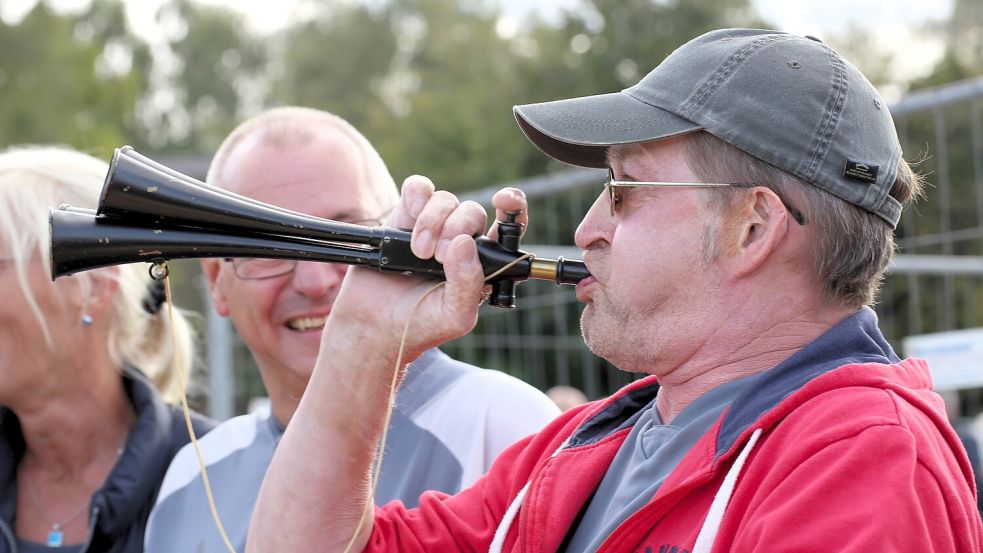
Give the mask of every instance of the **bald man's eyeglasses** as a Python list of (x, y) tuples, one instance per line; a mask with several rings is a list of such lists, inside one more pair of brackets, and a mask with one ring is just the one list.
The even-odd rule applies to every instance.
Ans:
[[(261, 280), (275, 278), (292, 273), (296, 268), (297, 260), (289, 259), (243, 258), (224, 258), (224, 261), (231, 264), (236, 277), (242, 280)], [(369, 218), (354, 220), (339, 220), (341, 222), (365, 226), (380, 226), (383, 218)]]

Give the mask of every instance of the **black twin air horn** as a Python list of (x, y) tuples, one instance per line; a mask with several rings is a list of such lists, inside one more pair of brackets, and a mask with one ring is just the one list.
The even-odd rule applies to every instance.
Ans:
[[(159, 268), (166, 260), (184, 258), (264, 258), (306, 260), (364, 266), (440, 280), (444, 278), (443, 266), (433, 259), (423, 260), (410, 253), (410, 231), (385, 227), (365, 227), (306, 215), (264, 203), (205, 184), (147, 158), (128, 146), (115, 150), (96, 211), (63, 205), (50, 211), (52, 278), (98, 267), (146, 261)], [(509, 266), (490, 281), (492, 288), (489, 305), (506, 308), (515, 307), (515, 284), (528, 278), (550, 280), (558, 284), (575, 284), (590, 275), (582, 261), (521, 258), (527, 253), (518, 249), (522, 227), (515, 222), (516, 213), (499, 222), (499, 241), (483, 236), (475, 238), (485, 276)]]

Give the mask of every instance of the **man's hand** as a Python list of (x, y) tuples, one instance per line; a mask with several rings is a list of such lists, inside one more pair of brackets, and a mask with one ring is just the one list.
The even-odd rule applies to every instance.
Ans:
[[(485, 281), (472, 236), (481, 232), (487, 222), (485, 212), (476, 202), (459, 203), (451, 193), (436, 192), (432, 183), (425, 177), (410, 177), (403, 185), (401, 200), (387, 224), (412, 230), (411, 249), (420, 258), (434, 257), (444, 265), (446, 284), (415, 304), (436, 282), (363, 268), (349, 270), (325, 327), (319, 357), (307, 389), (277, 449), (260, 490), (248, 535), (247, 552), (316, 551), (361, 551), (372, 532), (371, 468), (385, 423), (386, 410), (392, 389), (396, 361), (404, 324), (412, 313), (403, 366), (427, 349), (469, 332), (474, 327)], [(526, 200), (518, 189), (503, 189), (492, 198), (499, 218), (507, 211), (523, 211), (518, 221), (525, 225)], [(494, 226), (488, 236), (497, 235)]]
[[(443, 264), (447, 283), (433, 292), (413, 311), (418, 301), (437, 282), (400, 275), (387, 274), (368, 268), (353, 268), (345, 279), (325, 330), (324, 344), (329, 342), (337, 326), (346, 327), (345, 335), (371, 340), (375, 347), (392, 349), (398, 344), (405, 324), (412, 314), (411, 330), (406, 347), (406, 357), (413, 359), (425, 350), (465, 334), (474, 328), (484, 284), (484, 277), (472, 236), (482, 233), (488, 220), (483, 207), (473, 201), (460, 202), (451, 193), (435, 190), (433, 183), (425, 177), (413, 176), (404, 181), (400, 201), (390, 217), (389, 226), (412, 229), (411, 251), (422, 259), (434, 258)], [(519, 222), (526, 223), (526, 201), (523, 193), (517, 189), (502, 189), (492, 199), (500, 218), (505, 211), (521, 211)], [(493, 239), (497, 234), (497, 224), (488, 233)]]

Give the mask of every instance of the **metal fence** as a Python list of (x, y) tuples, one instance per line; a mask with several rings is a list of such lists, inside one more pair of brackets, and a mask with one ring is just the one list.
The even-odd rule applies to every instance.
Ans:
[[(922, 160), (918, 167), (930, 184), (925, 199), (903, 216), (898, 243), (901, 254), (885, 284), (878, 310), (887, 337), (897, 346), (904, 336), (983, 327), (983, 111), (983, 77), (911, 93), (891, 108), (908, 160)], [(983, 389), (960, 389), (962, 416), (974, 416), (983, 412)], [(978, 359), (967, 370), (983, 370), (983, 359)]]

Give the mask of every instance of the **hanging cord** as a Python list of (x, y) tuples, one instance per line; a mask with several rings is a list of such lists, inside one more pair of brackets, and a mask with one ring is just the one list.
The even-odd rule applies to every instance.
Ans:
[[(378, 455), (372, 470), (370, 499), (366, 509), (373, 509), (373, 498), (377, 488), (395, 399), (399, 374), (411, 320), (417, 308), (428, 295), (447, 283), (443, 280), (425, 291), (414, 305), (405, 323), (391, 383), (383, 431), (379, 444)], [(188, 433), (198, 461), (210, 510), (217, 529), (229, 553), (237, 553), (223, 526), (216, 507), (205, 464), (192, 424), (186, 392), (186, 385), (184, 377), (184, 367), (177, 367), (182, 409)], [(151, 265), (150, 274), (155, 280), (163, 281), (171, 332), (172, 347), (177, 351), (176, 335), (174, 333), (174, 319), (168, 268), (165, 262)], [(526, 253), (486, 277), (483, 281), (488, 282), (521, 261), (536, 257), (531, 253)], [(349, 553), (365, 521), (364, 513), (358, 523), (348, 544), (345, 549), (345, 553)]]
[[(370, 511), (374, 505), (374, 495), (377, 488), (391, 418), (396, 394), (396, 389), (411, 320), (416, 310), (425, 298), (431, 293), (447, 283), (442, 281), (428, 289), (418, 298), (405, 322), (393, 375), (391, 383), (383, 432), (381, 437), (375, 466), (372, 470), (370, 500), (366, 507)], [(534, 259), (534, 254), (526, 253), (486, 277), (483, 281), (488, 282), (516, 264), (526, 259)], [(366, 518), (363, 512), (344, 553), (349, 553), (357, 538)]]
[[(184, 373), (185, 367), (179, 365), (177, 369), (180, 391), (181, 404), (188, 433), (197, 457), (210, 510), (217, 529), (229, 553), (237, 553), (228, 537), (217, 511), (205, 464), (193, 427), (190, 414), (190, 410), (187, 399)], [(164, 284), (164, 289), (171, 332), (172, 348), (176, 352), (178, 347), (174, 331), (175, 325), (168, 270), (166, 264), (154, 264), (151, 270), (151, 276), (156, 280), (162, 280)]]

